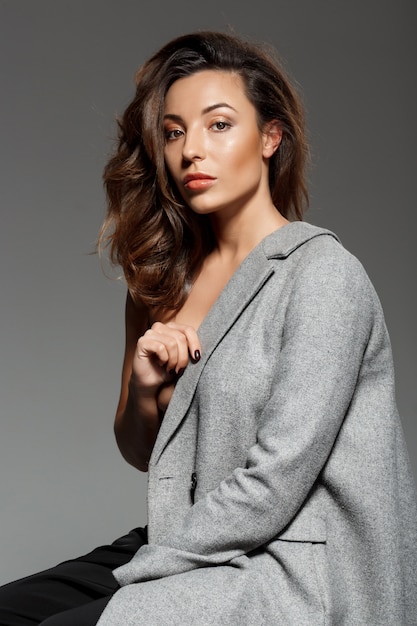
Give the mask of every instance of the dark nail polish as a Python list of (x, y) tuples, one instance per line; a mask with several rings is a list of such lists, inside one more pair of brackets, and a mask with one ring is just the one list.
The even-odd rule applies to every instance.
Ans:
[(201, 354), (199, 350), (195, 350), (194, 355), (194, 361), (196, 361), (196, 362), (200, 360), (201, 356)]

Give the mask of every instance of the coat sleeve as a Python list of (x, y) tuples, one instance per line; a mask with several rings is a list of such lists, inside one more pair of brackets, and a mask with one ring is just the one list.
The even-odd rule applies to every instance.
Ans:
[[(262, 413), (256, 444), (249, 449), (245, 468), (238, 468), (215, 488), (191, 507), (178, 530), (161, 545), (142, 546), (130, 563), (114, 571), (115, 577), (122, 585), (181, 573), (200, 567), (227, 563), (269, 541), (283, 530), (296, 514), (315, 482), (331, 451), (348, 409), (357, 381), (379, 302), (371, 284), (360, 263), (338, 244), (330, 253), (303, 258), (299, 263), (287, 307), (284, 326), (271, 331), (271, 337), (278, 332), (282, 338), (271, 396)], [(386, 333), (381, 311), (382, 329)]]

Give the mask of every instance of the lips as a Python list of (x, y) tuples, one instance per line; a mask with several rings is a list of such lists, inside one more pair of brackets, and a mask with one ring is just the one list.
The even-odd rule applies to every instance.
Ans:
[(183, 180), (184, 185), (187, 189), (194, 190), (202, 190), (212, 185), (216, 179), (209, 175), (202, 172), (198, 172), (192, 173), (186, 175)]

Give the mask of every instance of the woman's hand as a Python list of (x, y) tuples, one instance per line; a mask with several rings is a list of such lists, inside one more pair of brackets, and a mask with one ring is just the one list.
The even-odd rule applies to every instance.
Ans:
[(201, 345), (196, 332), (191, 326), (169, 322), (164, 323), (156, 322), (148, 329), (149, 312), (145, 307), (135, 303), (128, 292), (126, 302), (125, 318), (126, 328), (126, 343), (122, 374), (121, 391), (114, 424), (116, 439), (120, 450), (126, 461), (141, 471), (147, 471), (148, 463), (161, 422), (162, 417), (170, 400), (177, 379), (190, 360), (198, 361), (201, 353)]
[(138, 340), (135, 354), (132, 365), (132, 375), (131, 382), (142, 395), (156, 395), (161, 387), (174, 382), (189, 363), (190, 356), (193, 361), (198, 361), (201, 354), (201, 345), (196, 331), (190, 326), (173, 322), (162, 323), (156, 322)]

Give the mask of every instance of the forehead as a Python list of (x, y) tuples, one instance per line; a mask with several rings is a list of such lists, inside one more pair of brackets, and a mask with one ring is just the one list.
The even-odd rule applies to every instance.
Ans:
[(192, 75), (176, 80), (169, 89), (166, 95), (164, 108), (166, 113), (180, 113), (180, 111), (199, 111), (218, 103), (226, 103), (238, 111), (254, 108), (246, 95), (243, 81), (240, 75), (234, 72), (215, 70), (203, 70)]

